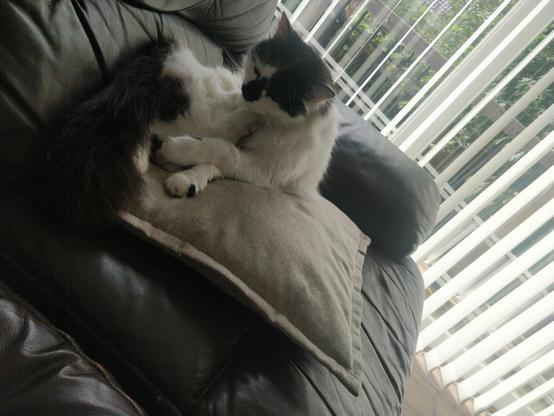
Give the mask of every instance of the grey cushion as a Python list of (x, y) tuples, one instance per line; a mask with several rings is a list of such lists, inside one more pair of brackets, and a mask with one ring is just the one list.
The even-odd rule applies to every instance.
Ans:
[(215, 181), (195, 198), (173, 198), (164, 193), (163, 182), (168, 173), (152, 165), (145, 176), (146, 185), (143, 199), (127, 213), (122, 214), (123, 221), (135, 232), (158, 245), (197, 270), (263, 316), (309, 352), (332, 371), (356, 395), (359, 391), (362, 376), (360, 335), (362, 267), (363, 259), (369, 240), (340, 210), (320, 196), (306, 199), (277, 190), (258, 187), (247, 183), (229, 180)]
[(359, 226), (361, 230), (372, 238), (372, 243), (393, 258), (402, 259), (414, 251), (417, 247), (431, 232), (434, 226), (440, 199), (437, 187), (429, 174), (354, 112), (340, 102), (338, 108), (342, 117), (339, 130), (340, 134), (333, 153), (333, 160), (320, 188), (323, 195), (340, 208)]

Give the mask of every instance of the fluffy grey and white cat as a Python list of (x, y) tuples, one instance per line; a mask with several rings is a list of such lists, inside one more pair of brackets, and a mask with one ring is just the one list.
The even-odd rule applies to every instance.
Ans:
[[(233, 73), (222, 67), (213, 68), (203, 67), (187, 49), (179, 49), (166, 61), (164, 74), (184, 79), (185, 94), (191, 99), (188, 112), (171, 123), (157, 122), (153, 124), (152, 131), (164, 136), (170, 136), (185, 132), (190, 135), (166, 139), (156, 153), (155, 161), (162, 165), (169, 163), (192, 168), (172, 174), (165, 182), (166, 191), (173, 196), (192, 196), (204, 189), (211, 180), (224, 177), (236, 179), (265, 187), (270, 187), (305, 196), (315, 193), (329, 162), (336, 135), (336, 114), (332, 102), (334, 95), (329, 72), (322, 60), (291, 28), (284, 14), (275, 35), (257, 46), (247, 55), (242, 73)], [(199, 141), (191, 136), (203, 137)]]
[(336, 135), (336, 114), (332, 104), (334, 96), (330, 74), (322, 60), (291, 28), (286, 17), (282, 16), (276, 34), (268, 40), (263, 41), (247, 54), (243, 70), (235, 72), (223, 67), (206, 67), (200, 64), (190, 51), (162, 40), (146, 47), (142, 54), (123, 65), (107, 87), (71, 111), (54, 134), (49, 135), (37, 157), (33, 174), (35, 187), (33, 194), (43, 210), (66, 223), (87, 227), (107, 224), (113, 221), (119, 211), (129, 208), (140, 196), (144, 183), (142, 174), (148, 166), (151, 133), (165, 138), (156, 150), (154, 159), (163, 166), (170, 164), (190, 168), (172, 174), (165, 182), (166, 191), (175, 196), (194, 196), (213, 179), (224, 177), (245, 181), (256, 185), (276, 188), (302, 195), (314, 194), (328, 164)]

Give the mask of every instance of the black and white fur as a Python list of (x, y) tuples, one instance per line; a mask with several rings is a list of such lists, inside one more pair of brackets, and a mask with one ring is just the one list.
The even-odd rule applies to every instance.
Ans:
[[(165, 183), (167, 192), (176, 197), (197, 195), (211, 180), (223, 177), (237, 179), (261, 186), (275, 188), (304, 196), (314, 194), (327, 168), (336, 136), (336, 115), (332, 100), (335, 94), (331, 87), (331, 76), (321, 58), (291, 28), (284, 14), (275, 35), (257, 46), (247, 55), (242, 86), (225, 92), (222, 97), (242, 93), (243, 100), (239, 101), (234, 111), (244, 113), (245, 109), (259, 118), (251, 135), (244, 137), (237, 143), (240, 134), (224, 135), (211, 134), (207, 136), (194, 131), (192, 126), (187, 125), (187, 119), (177, 123), (193, 136), (201, 136), (201, 141), (189, 135), (167, 139), (156, 153), (156, 161), (162, 165), (169, 164), (193, 167), (169, 176)], [(198, 121), (202, 112), (207, 118), (201, 122), (210, 124), (211, 111), (202, 108), (206, 101), (211, 102), (210, 85), (219, 85), (227, 70), (223, 69), (217, 71), (202, 67), (189, 52), (178, 51), (166, 65), (166, 73), (177, 74), (194, 80), (190, 83), (183, 83), (191, 103), (190, 112), (198, 104)], [(238, 119), (231, 116), (231, 125)], [(197, 77), (192, 74), (206, 74)]]
[(190, 169), (170, 175), (165, 184), (167, 191), (174, 196), (194, 196), (214, 178), (227, 177), (307, 195), (315, 192), (328, 164), (336, 133), (335, 112), (330, 102), (334, 95), (328, 70), (316, 53), (303, 42), (283, 16), (276, 35), (260, 44), (249, 53), (243, 71), (235, 72), (222, 67), (205, 67), (186, 49), (161, 41), (145, 50), (139, 56), (122, 67), (107, 88), (70, 112), (60, 133), (46, 143), (37, 160), (35, 172), (37, 203), (56, 218), (75, 225), (91, 227), (111, 224), (119, 211), (129, 208), (139, 197), (143, 187), (142, 173), (147, 169), (150, 139), (152, 132), (165, 139), (155, 158), (162, 165), (194, 166)]
[(156, 119), (173, 120), (188, 109), (189, 101), (183, 90), (182, 81), (177, 78), (162, 75), (164, 61), (172, 51), (172, 46), (165, 40), (141, 49), (139, 56), (124, 65), (105, 89), (71, 111), (63, 121), (61, 131), (53, 132), (37, 153), (32, 175), (32, 193), (37, 206), (51, 218), (66, 224), (81, 226), (94, 226), (105, 225), (113, 221), (118, 210), (128, 207), (136, 200), (142, 191), (143, 183), (141, 172), (145, 167), (143, 160), (148, 151), (150, 140), (149, 124)]

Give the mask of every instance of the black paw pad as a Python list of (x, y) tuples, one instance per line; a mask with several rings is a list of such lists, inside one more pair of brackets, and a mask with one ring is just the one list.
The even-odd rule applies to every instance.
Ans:
[(187, 195), (188, 199), (189, 198), (196, 196), (196, 187), (195, 185), (191, 185), (188, 190)]

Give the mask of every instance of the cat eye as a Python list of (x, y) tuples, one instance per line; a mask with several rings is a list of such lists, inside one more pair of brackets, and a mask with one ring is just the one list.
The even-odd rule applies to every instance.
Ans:
[(257, 67), (254, 67), (254, 72), (257, 80), (258, 79), (261, 77), (261, 74)]

